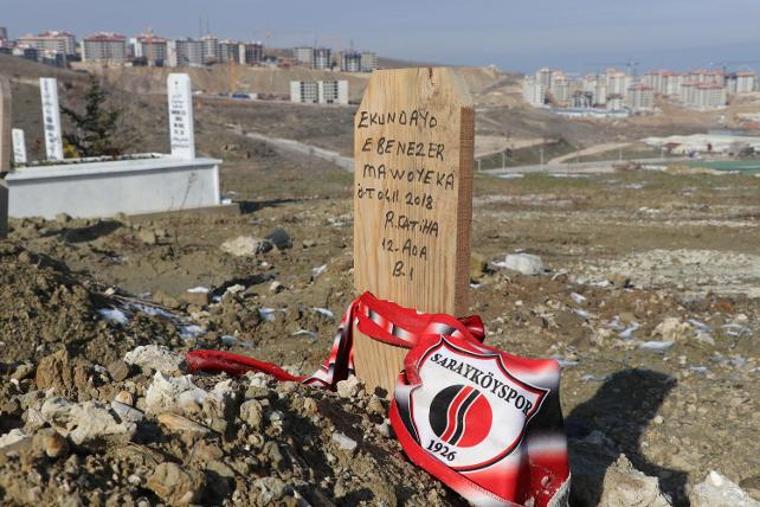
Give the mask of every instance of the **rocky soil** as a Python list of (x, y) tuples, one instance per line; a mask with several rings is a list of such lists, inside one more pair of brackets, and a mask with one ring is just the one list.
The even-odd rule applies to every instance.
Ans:
[[(461, 505), (462, 500), (405, 459), (386, 421), (387, 402), (349, 382), (336, 394), (251, 375), (241, 378), (184, 374), (183, 352), (202, 347), (248, 354), (308, 375), (327, 355), (340, 315), (352, 298), (352, 224), (349, 175), (339, 170), (265, 151), (224, 167), (223, 187), (244, 208), (242, 213), (201, 214), (189, 212), (162, 216), (12, 221), (10, 239), (0, 243), (0, 496), (3, 504), (106, 505)], [(563, 367), (562, 396), (574, 475), (573, 506), (756, 505), (760, 495), (760, 413), (758, 399), (760, 308), (757, 297), (756, 248), (760, 241), (759, 179), (741, 176), (701, 177), (627, 173), (575, 179), (529, 176), (519, 180), (476, 179), (471, 310), (484, 318), (490, 343), (517, 354), (557, 357)]]

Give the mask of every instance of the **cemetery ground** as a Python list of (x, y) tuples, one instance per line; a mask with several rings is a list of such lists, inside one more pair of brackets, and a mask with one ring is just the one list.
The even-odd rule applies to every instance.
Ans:
[[(232, 156), (222, 167), (222, 191), (241, 205), (242, 214), (191, 212), (100, 220), (12, 220), (9, 239), (0, 249), (0, 330), (4, 340), (0, 355), (0, 497), (4, 503), (187, 504), (297, 505), (301, 498), (314, 505), (460, 505), (463, 501), (405, 459), (385, 420), (387, 402), (346, 381), (335, 394), (249, 375), (240, 379), (205, 375), (183, 378), (178, 368), (183, 351), (203, 346), (247, 354), (309, 375), (328, 354), (340, 316), (352, 298), (352, 175), (325, 162), (279, 153), (259, 143), (226, 148)], [(699, 505), (706, 475), (714, 469), (760, 500), (760, 408), (758, 398), (759, 357), (755, 343), (760, 330), (759, 178), (630, 171), (576, 178), (531, 175), (510, 179), (475, 176), (471, 311), (484, 317), (488, 342), (514, 354), (558, 357), (563, 366), (561, 395), (571, 451), (574, 505), (667, 505), (664, 493), (677, 505)], [(519, 251), (540, 256), (545, 267), (527, 275), (500, 267), (505, 255)]]

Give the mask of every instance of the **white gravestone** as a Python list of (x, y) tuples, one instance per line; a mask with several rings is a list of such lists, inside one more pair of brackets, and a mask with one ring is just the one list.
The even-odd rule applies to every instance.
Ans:
[(46, 155), (48, 160), (63, 160), (63, 147), (61, 131), (61, 123), (58, 96), (57, 80), (54, 78), (40, 78), (40, 84), (44, 132), (46, 147)]
[(171, 152), (172, 156), (184, 159), (195, 159), (194, 130), (191, 83), (189, 75), (180, 73), (170, 73), (167, 79), (167, 87), (169, 114)]
[[(10, 141), (11, 107), (12, 102), (10, 81), (4, 76), (0, 75), (0, 173), (8, 171), (10, 167), (10, 150), (9, 141)], [(4, 179), (0, 178), (0, 239), (6, 238), (8, 230), (8, 216), (9, 206), (7, 185)]]
[(24, 131), (22, 129), (18, 129), (14, 128), (12, 131), (12, 137), (13, 153), (14, 163), (18, 165), (27, 164), (27, 153), (26, 148)]

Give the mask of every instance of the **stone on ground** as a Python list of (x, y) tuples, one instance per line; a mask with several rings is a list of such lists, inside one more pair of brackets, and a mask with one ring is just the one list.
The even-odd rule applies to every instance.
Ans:
[(133, 423), (124, 421), (120, 422), (113, 416), (106, 406), (99, 402), (92, 401), (73, 403), (61, 397), (53, 397), (47, 399), (42, 406), (41, 412), (42, 418), (57, 431), (78, 445), (91, 441), (111, 436), (123, 436), (130, 440), (134, 434), (137, 426)]
[(494, 266), (501, 268), (505, 268), (526, 275), (537, 275), (543, 273), (545, 268), (542, 259), (538, 256), (530, 254), (518, 253), (520, 254), (508, 254), (503, 261), (494, 263)]
[(692, 507), (760, 507), (760, 501), (754, 500), (743, 490), (737, 485), (716, 471), (711, 471), (703, 482), (695, 486), (690, 496), (690, 499)]
[(275, 228), (270, 234), (266, 236), (266, 239), (274, 245), (279, 250), (288, 249), (292, 247), (292, 240), (289, 234), (285, 229), (281, 228)]
[(660, 336), (665, 341), (672, 341), (674, 342), (686, 340), (692, 333), (692, 326), (686, 322), (681, 322), (678, 318), (668, 317), (658, 324), (653, 333), (654, 336)]
[(220, 246), (221, 250), (231, 255), (240, 257), (245, 256), (253, 256), (259, 253), (265, 252), (271, 249), (271, 243), (265, 240), (258, 239), (250, 236), (241, 236), (226, 241)]
[(199, 501), (202, 493), (205, 480), (204, 481), (203, 475), (194, 470), (190, 471), (185, 470), (175, 463), (167, 462), (158, 465), (155, 469), (152, 475), (148, 478), (147, 485), (151, 490), (163, 500), (172, 505), (188, 505)]
[(181, 373), (180, 366), (183, 360), (183, 356), (164, 347), (153, 345), (139, 346), (127, 353), (124, 357), (124, 362), (137, 366), (144, 370), (149, 369), (154, 370), (169, 375)]
[(625, 455), (620, 455), (617, 460), (608, 470), (604, 477), (603, 490), (599, 503), (599, 507), (671, 507), (670, 500), (660, 491), (659, 480), (655, 477), (651, 477), (634, 468)]

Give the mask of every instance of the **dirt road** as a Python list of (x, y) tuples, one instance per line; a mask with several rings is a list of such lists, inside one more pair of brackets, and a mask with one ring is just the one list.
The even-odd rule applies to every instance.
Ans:
[(605, 143), (596, 145), (576, 151), (572, 153), (551, 159), (547, 163), (547, 165), (557, 165), (565, 163), (569, 161), (576, 161), (577, 158), (596, 154), (624, 148), (632, 144), (628, 142), (624, 142), (622, 143)]

